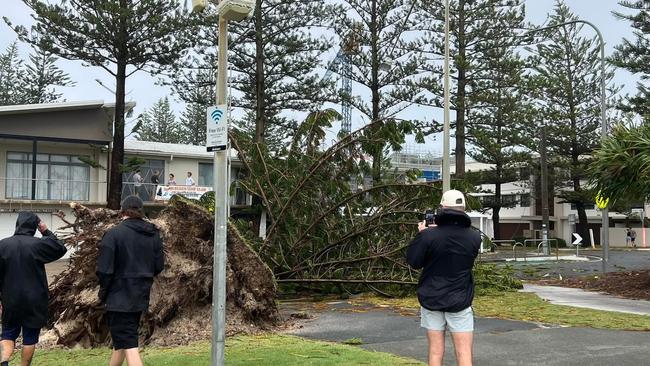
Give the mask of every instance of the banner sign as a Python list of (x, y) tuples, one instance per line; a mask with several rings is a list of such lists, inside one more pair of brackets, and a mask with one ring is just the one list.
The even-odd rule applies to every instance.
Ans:
[(211, 187), (189, 186), (164, 186), (160, 185), (156, 187), (155, 201), (166, 201), (170, 199), (173, 195), (181, 195), (187, 198), (192, 199), (198, 200), (204, 193), (212, 191), (214, 189)]

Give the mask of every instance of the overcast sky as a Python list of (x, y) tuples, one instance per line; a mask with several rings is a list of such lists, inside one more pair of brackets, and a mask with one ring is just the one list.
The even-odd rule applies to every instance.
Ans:
[[(612, 14), (612, 10), (622, 10), (615, 0), (566, 0), (567, 4), (578, 17), (592, 22), (602, 30), (607, 45), (606, 54), (611, 54), (614, 45), (619, 44), (624, 37), (629, 39), (633, 35), (629, 23), (615, 19)], [(94, 79), (99, 79), (109, 88), (114, 89), (114, 82), (111, 76), (101, 69), (92, 67), (85, 67), (79, 62), (60, 60), (59, 65), (76, 83), (75, 87), (63, 88), (64, 98), (69, 101), (92, 100), (104, 100), (111, 103), (114, 98), (113, 94), (98, 84)], [(126, 89), (129, 93), (126, 99), (137, 102), (136, 115), (153, 104), (160, 98), (169, 95), (169, 89), (155, 84), (156, 79), (141, 71), (128, 79)], [(13, 23), (28, 26), (33, 23), (29, 10), (20, 0), (2, 0), (2, 5), (1, 15), (9, 18)], [(526, 0), (527, 16), (528, 20), (536, 25), (544, 22), (555, 4), (555, 0)], [(618, 69), (615, 82), (623, 87), (622, 93), (634, 93), (637, 79), (625, 71)], [(0, 48), (4, 49), (15, 40), (15, 34), (6, 26), (4, 22), (0, 22)], [(432, 137), (426, 145), (425, 150), (440, 150), (439, 140), (434, 142)], [(29, 52), (29, 46), (21, 45), (21, 51), (24, 56)], [(594, 34), (586, 26), (583, 31), (587, 35)], [(175, 104), (177, 111), (183, 107), (179, 104)]]

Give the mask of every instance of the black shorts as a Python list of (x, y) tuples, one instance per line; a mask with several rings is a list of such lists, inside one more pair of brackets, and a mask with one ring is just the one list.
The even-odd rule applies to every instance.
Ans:
[(108, 311), (106, 314), (109, 328), (113, 343), (113, 349), (118, 350), (136, 348), (138, 348), (138, 342), (139, 338), (138, 333), (139, 324), (142, 312), (114, 312)]

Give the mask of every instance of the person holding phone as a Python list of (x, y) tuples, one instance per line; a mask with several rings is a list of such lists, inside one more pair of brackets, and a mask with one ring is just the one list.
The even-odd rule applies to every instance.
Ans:
[(464, 193), (451, 189), (443, 194), (440, 207), (437, 213), (427, 212), (425, 220), (418, 224), (419, 232), (409, 245), (406, 255), (408, 264), (415, 269), (422, 269), (418, 285), (417, 294), (421, 309), (421, 327), (426, 328), (429, 347), (429, 366), (442, 366), (445, 347), (445, 331), (450, 331), (455, 348), (458, 366), (472, 366), (472, 349), (474, 325), (473, 311), (471, 307), (474, 295), (474, 284), (472, 274), (472, 269), (481, 244), (480, 232), (471, 228), (471, 219), (465, 212), (466, 203)]
[[(15, 348), (16, 340), (22, 332), (22, 340), (21, 366), (30, 366), (35, 351), (35, 347), (39, 340), (40, 329), (47, 324), (48, 314), (48, 287), (45, 264), (60, 259), (67, 251), (65, 246), (38, 216), (30, 212), (21, 212), (18, 216), (14, 235), (10, 237), (0, 241), (0, 297), (2, 301), (2, 352), (0, 366), (7, 366)], [(34, 237), (37, 230), (42, 234), (41, 238)]]

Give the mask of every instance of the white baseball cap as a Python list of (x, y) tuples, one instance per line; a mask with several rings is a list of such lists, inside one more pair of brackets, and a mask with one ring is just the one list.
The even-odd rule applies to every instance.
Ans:
[(440, 205), (444, 207), (459, 208), (466, 209), (466, 204), (465, 197), (463, 193), (457, 190), (450, 190), (443, 193)]

